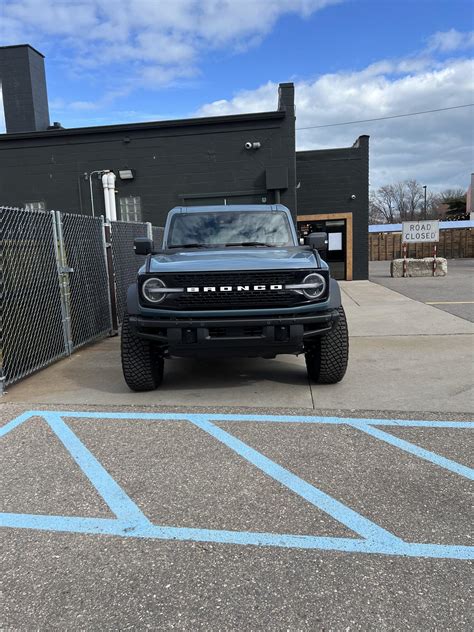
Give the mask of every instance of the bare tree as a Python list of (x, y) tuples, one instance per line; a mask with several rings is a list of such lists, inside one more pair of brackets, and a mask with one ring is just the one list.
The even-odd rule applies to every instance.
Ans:
[(439, 195), (441, 203), (448, 203), (452, 200), (461, 199), (466, 197), (466, 191), (461, 188), (453, 188), (451, 189), (447, 189), (441, 192)]
[(424, 191), (422, 186), (415, 180), (407, 180), (405, 183), (408, 211), (409, 215), (408, 220), (413, 220), (423, 218), (425, 213), (424, 206)]
[(425, 215), (424, 200), (424, 190), (422, 185), (413, 179), (382, 186), (370, 195), (369, 213), (372, 223), (398, 223), (396, 222), (419, 220), (425, 218), (432, 218), (436, 217), (436, 213), (435, 209), (439, 206), (439, 198), (431, 193), (427, 195), (426, 213)]
[(393, 194), (396, 211), (399, 221), (405, 221), (410, 218), (408, 218), (408, 205), (405, 181), (399, 181), (394, 184), (391, 187)]
[(426, 219), (439, 219), (440, 215), (440, 208), (443, 203), (441, 199), (440, 195), (432, 192), (428, 192), (427, 199), (427, 208)]
[(369, 216), (374, 220), (373, 223), (395, 223), (398, 219), (396, 208), (395, 197), (393, 189), (393, 185), (384, 185), (376, 191), (371, 191), (369, 205)]

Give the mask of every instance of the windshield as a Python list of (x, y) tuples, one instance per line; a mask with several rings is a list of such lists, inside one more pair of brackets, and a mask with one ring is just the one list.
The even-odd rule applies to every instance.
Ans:
[(276, 211), (247, 211), (241, 212), (228, 211), (224, 212), (210, 212), (177, 214), (172, 218), (167, 243), (167, 247), (189, 246), (224, 246), (235, 245), (290, 246), (294, 244), (287, 216), (284, 212)]

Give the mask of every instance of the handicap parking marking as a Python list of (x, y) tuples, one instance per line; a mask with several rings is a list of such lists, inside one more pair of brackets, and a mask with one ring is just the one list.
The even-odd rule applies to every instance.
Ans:
[[(465, 478), (474, 480), (474, 470), (381, 430), (382, 426), (474, 429), (472, 422), (448, 421), (430, 421), (270, 415), (159, 413), (134, 413), (63, 411), (27, 411), (0, 428), (0, 438), (33, 417), (41, 417), (56, 435), (114, 514), (116, 519), (5, 513), (0, 513), (0, 526), (7, 527), (87, 534), (100, 534), (128, 537), (291, 548), (300, 549), (315, 549), (419, 557), (457, 559), (474, 559), (474, 547), (470, 546), (407, 542), (368, 519), (323, 491), (312, 485), (218, 426), (216, 422), (247, 422), (346, 425)], [(149, 520), (69, 427), (64, 418), (107, 420), (186, 421), (199, 428), (276, 481), (345, 526), (359, 536), (352, 538), (268, 533), (165, 526), (156, 525)]]

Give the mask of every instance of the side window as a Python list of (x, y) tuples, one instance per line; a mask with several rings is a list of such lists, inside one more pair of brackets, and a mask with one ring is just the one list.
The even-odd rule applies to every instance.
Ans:
[(46, 206), (44, 201), (28, 201), (30, 202), (25, 202), (24, 206), (25, 210), (32, 211), (36, 211), (45, 212), (46, 210)]
[(124, 197), (120, 197), (120, 220), (128, 222), (141, 222), (142, 220), (141, 198), (138, 196), (128, 196)]

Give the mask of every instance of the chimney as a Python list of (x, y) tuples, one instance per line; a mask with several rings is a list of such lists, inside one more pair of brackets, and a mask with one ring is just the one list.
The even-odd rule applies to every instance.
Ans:
[(295, 100), (294, 102), (295, 93), (294, 84), (290, 82), (291, 83), (280, 83), (278, 93), (278, 111), (287, 111), (287, 113), (295, 115)]
[(42, 131), (48, 129), (50, 124), (44, 64), (44, 56), (29, 45), (17, 45), (0, 47), (0, 82), (2, 90), (6, 129), (7, 133)]

